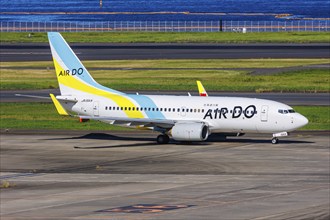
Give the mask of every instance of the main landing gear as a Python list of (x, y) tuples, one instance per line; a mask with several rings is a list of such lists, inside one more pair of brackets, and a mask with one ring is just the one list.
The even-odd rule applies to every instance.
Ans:
[(165, 144), (169, 143), (169, 139), (170, 139), (168, 135), (164, 134), (162, 134), (158, 136), (157, 139), (157, 143), (160, 144)]

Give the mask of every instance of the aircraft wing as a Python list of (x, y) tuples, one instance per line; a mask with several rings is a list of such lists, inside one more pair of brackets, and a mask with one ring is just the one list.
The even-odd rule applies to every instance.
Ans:
[(108, 117), (88, 116), (77, 116), (83, 119), (88, 119), (104, 121), (104, 120), (109, 121), (110, 121), (111, 124), (118, 125), (134, 126), (141, 127), (158, 127), (168, 129), (172, 128), (175, 124), (180, 122), (183, 123), (188, 123), (199, 122), (201, 121), (196, 121), (176, 120), (158, 119), (138, 118), (132, 118), (112, 117)]

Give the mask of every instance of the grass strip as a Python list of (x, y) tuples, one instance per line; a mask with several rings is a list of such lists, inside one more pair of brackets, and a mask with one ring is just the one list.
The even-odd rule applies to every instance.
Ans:
[[(244, 70), (244, 68), (274, 68), (291, 67), (307, 65), (328, 63), (328, 59), (252, 59), (230, 60), (218, 60), (142, 60), (108, 61), (89, 61), (84, 62), (87, 68), (99, 68), (90, 71), (95, 80), (104, 85), (119, 90), (130, 90), (134, 91), (145, 90), (171, 90), (196, 91), (196, 80), (201, 80), (208, 91), (238, 91), (261, 92), (329, 92), (329, 74), (330, 70), (326, 69), (305, 69), (274, 74), (256, 75), (250, 74), (248, 70)], [(55, 75), (52, 62), (4, 62), (0, 64), (1, 69), (0, 74), (0, 89), (42, 89), (57, 88), (58, 84)], [(113, 70), (102, 70), (102, 68), (120, 68)], [(213, 69), (215, 68), (229, 68), (227, 69)], [(166, 69), (156, 69), (158, 68), (168, 68)]]
[[(183, 32), (179, 33), (175, 32), (65, 32), (61, 34), (69, 43), (73, 43), (77, 42), (82, 43), (330, 43), (330, 37), (329, 32), (272, 32), (250, 33), (241, 34), (243, 33), (223, 32)], [(46, 33), (32, 33), (30, 38), (29, 36), (29, 32), (22, 32), (18, 33), (12, 32), (1, 32), (1, 43), (44, 43), (48, 42), (47, 35)]]
[[(127, 129), (100, 122), (94, 121), (83, 123), (78, 122), (78, 118), (67, 117), (59, 116), (56, 111), (52, 103), (0, 103), (1, 120), (0, 127), (2, 129), (38, 129), (61, 130), (125, 130)], [(303, 130), (330, 130), (330, 106), (294, 106), (295, 110), (307, 117), (309, 120), (309, 124), (301, 129)]]

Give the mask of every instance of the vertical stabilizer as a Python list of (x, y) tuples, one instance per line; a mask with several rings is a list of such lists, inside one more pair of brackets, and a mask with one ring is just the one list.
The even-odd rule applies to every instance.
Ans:
[(81, 62), (61, 35), (60, 33), (56, 32), (49, 32), (48, 37), (53, 59), (60, 90), (62, 95), (76, 95), (84, 93), (88, 93), (96, 95), (101, 93), (108, 92), (115, 94), (124, 94), (120, 92), (103, 86), (99, 84), (95, 81)]

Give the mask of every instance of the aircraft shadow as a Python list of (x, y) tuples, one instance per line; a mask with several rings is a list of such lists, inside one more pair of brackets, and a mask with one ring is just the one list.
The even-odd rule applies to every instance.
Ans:
[(74, 149), (104, 149), (119, 148), (123, 148), (136, 147), (140, 147), (153, 146), (156, 144), (154, 143), (139, 143), (135, 144), (121, 145), (102, 146), (85, 147), (74, 146)]
[[(48, 140), (52, 140), (79, 139), (105, 140), (128, 141), (136, 141), (141, 143), (128, 144), (124, 145), (101, 146), (89, 147), (85, 147), (75, 146), (74, 149), (103, 149), (131, 147), (154, 146), (155, 144), (155, 138), (141, 137), (134, 137), (120, 136), (102, 133), (90, 133), (85, 135), (74, 137), (57, 138), (47, 139)], [(209, 145), (214, 142), (240, 143), (245, 143), (266, 144), (270, 144), (270, 139), (255, 139), (240, 137), (230, 137), (225, 139), (223, 135), (219, 134), (211, 134), (206, 142), (182, 142), (171, 140), (169, 144), (184, 145), (198, 145), (202, 146)], [(280, 139), (280, 143), (287, 144), (310, 144), (315, 142), (296, 140), (292, 140)], [(149, 142), (151, 143), (146, 143), (146, 141)]]
[[(271, 143), (271, 138), (267, 139), (260, 139), (256, 138), (254, 139), (242, 137), (229, 137), (225, 139), (223, 135), (219, 134), (214, 134), (210, 135), (206, 142), (223, 142), (246, 143), (263, 143), (267, 144)], [(299, 140), (291, 140), (283, 139), (279, 138), (279, 144), (283, 143), (284, 144), (311, 144), (316, 142), (305, 141)]]
[(125, 137), (114, 135), (102, 133), (91, 133), (82, 136), (74, 137), (57, 138), (45, 139), (46, 140), (66, 140), (71, 139), (69, 140), (76, 139), (85, 139), (102, 140), (117, 140), (136, 141), (155, 141), (155, 138), (141, 137), (131, 137), (123, 136)]

